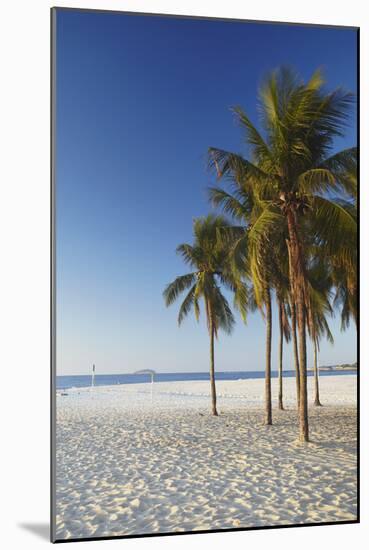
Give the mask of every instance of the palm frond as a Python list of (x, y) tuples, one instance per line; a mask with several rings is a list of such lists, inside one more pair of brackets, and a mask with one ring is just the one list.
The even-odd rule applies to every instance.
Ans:
[(246, 219), (250, 216), (251, 210), (251, 205), (249, 204), (240, 202), (236, 197), (219, 188), (210, 187), (208, 190), (209, 198), (213, 206), (218, 207), (222, 209), (224, 213), (229, 214), (233, 217), (237, 219)]
[(196, 279), (196, 273), (190, 273), (185, 275), (177, 277), (173, 282), (167, 285), (163, 293), (164, 300), (167, 307), (174, 303), (182, 292), (187, 289), (192, 285), (193, 285)]
[(343, 257), (344, 253), (351, 263), (354, 262), (353, 255), (356, 249), (357, 241), (357, 222), (353, 205), (345, 201), (330, 200), (320, 196), (315, 196), (312, 202), (312, 214), (309, 216), (311, 224), (311, 229), (317, 241), (323, 246), (327, 254), (331, 255), (337, 253)]
[(353, 147), (342, 150), (327, 158), (322, 162), (320, 167), (329, 170), (333, 175), (336, 181), (346, 193), (347, 193), (356, 200), (357, 196), (357, 147)]
[(241, 125), (245, 130), (246, 133), (245, 138), (246, 143), (253, 146), (253, 153), (255, 158), (258, 162), (263, 161), (264, 163), (269, 160), (269, 164), (273, 162), (271, 151), (269, 149), (267, 144), (264, 140), (259, 132), (244, 111), (240, 106), (236, 106), (232, 108), (232, 109)]
[(336, 181), (335, 177), (328, 169), (322, 168), (312, 168), (302, 173), (297, 179), (297, 190), (301, 193), (307, 194), (320, 193), (326, 192), (335, 187)]
[(221, 292), (220, 288), (216, 285), (214, 285), (212, 294), (211, 303), (212, 312), (217, 331), (220, 328), (229, 335), (232, 331), (235, 323), (234, 317), (228, 302)]
[(186, 263), (192, 266), (196, 266), (201, 259), (201, 250), (198, 248), (186, 243), (178, 245), (176, 251), (182, 258)]
[(248, 239), (251, 247), (261, 246), (270, 238), (274, 231), (279, 230), (280, 224), (284, 222), (284, 218), (280, 212), (271, 204), (264, 208), (256, 219), (249, 228)]
[(240, 185), (255, 185), (255, 182), (265, 187), (268, 185), (275, 183), (275, 179), (269, 174), (256, 165), (246, 159), (240, 155), (223, 150), (211, 147), (208, 154), (209, 160), (209, 167), (216, 170), (218, 179), (225, 177), (237, 182)]
[(178, 325), (180, 326), (184, 319), (189, 313), (194, 305), (196, 304), (195, 310), (197, 319), (199, 315), (199, 310), (198, 303), (195, 297), (196, 289), (196, 285), (197, 284), (193, 285), (183, 301), (180, 307), (178, 317)]

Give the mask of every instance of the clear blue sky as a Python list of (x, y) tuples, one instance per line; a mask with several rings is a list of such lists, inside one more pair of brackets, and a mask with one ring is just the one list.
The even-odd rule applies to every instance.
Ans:
[[(265, 73), (281, 64), (293, 66), (306, 79), (318, 66), (324, 69), (329, 89), (341, 85), (356, 92), (356, 34), (354, 30), (235, 22), (196, 20), (59, 10), (57, 17), (57, 137), (56, 142), (57, 234), (57, 374), (81, 374), (90, 372), (92, 363), (96, 363), (98, 373), (125, 373), (151, 367), (158, 371), (208, 371), (209, 345), (203, 317), (199, 324), (190, 316), (179, 329), (176, 322), (178, 307), (165, 308), (161, 294), (166, 284), (187, 270), (175, 253), (176, 245), (192, 240), (192, 219), (209, 212), (206, 189), (213, 181), (206, 169), (206, 153), (209, 145), (242, 152), (242, 136), (229, 110), (232, 105), (241, 104), (253, 120), (257, 119), (256, 98), (258, 86)], [(232, 337), (221, 335), (216, 348), (216, 367), (218, 371), (264, 369), (265, 326), (259, 314), (252, 314), (246, 327), (239, 321)], [(353, 328), (341, 334), (338, 318), (331, 322), (336, 345), (321, 344), (321, 364), (356, 361), (356, 333)], [(356, 144), (355, 117), (345, 138), (336, 143), (337, 148)], [(274, 323), (273, 369), (277, 368), (277, 327)], [(292, 368), (291, 350), (286, 348), (286, 368)]]

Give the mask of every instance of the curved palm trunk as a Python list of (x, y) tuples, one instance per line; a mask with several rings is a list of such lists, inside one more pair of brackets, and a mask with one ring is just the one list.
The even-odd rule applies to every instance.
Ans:
[(290, 244), (291, 271), (293, 278), (293, 294), (296, 306), (296, 314), (299, 345), (299, 363), (300, 385), (299, 422), (299, 438), (300, 442), (309, 442), (308, 405), (307, 382), (306, 347), (306, 318), (304, 294), (304, 265), (303, 256), (300, 243), (298, 238), (296, 217), (295, 213), (290, 207), (287, 212), (287, 220)]
[(319, 388), (319, 380), (318, 363), (318, 359), (317, 342), (315, 336), (314, 339), (314, 382), (315, 394), (314, 405), (317, 406), (322, 406), (320, 401)]
[(296, 327), (296, 311), (295, 304), (291, 302), (291, 321), (292, 339), (294, 359), (295, 372), (296, 384), (297, 408), (299, 409), (300, 401), (300, 381), (299, 368), (298, 347)]
[(278, 402), (278, 406), (280, 410), (284, 410), (283, 401), (283, 318), (282, 305), (279, 301), (279, 332), (280, 330), (279, 339), (279, 362), (278, 379), (279, 385)]
[(266, 358), (265, 381), (265, 425), (272, 425), (272, 411), (271, 388), (271, 350), (272, 328), (272, 310), (271, 301), (270, 290), (268, 287), (265, 294), (266, 316), (267, 329), (266, 334)]
[(211, 312), (209, 310), (209, 322), (210, 344), (210, 375), (211, 397), (211, 401), (212, 415), (218, 416), (216, 404), (216, 396), (215, 375), (215, 371), (214, 348), (214, 337), (215, 333), (214, 324), (212, 318)]

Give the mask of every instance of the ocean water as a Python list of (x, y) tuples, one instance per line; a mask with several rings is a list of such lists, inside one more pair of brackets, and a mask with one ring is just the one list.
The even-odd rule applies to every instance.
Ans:
[[(95, 374), (95, 386), (104, 386), (122, 384), (129, 384), (146, 383), (151, 381), (150, 375), (142, 374), (143, 375), (131, 374), (117, 374), (103, 375)], [(157, 382), (184, 381), (209, 380), (209, 373), (205, 372), (192, 372), (188, 373), (156, 373), (153, 379)], [(91, 375), (76, 375), (72, 376), (56, 376), (56, 389), (67, 389), (75, 387), (87, 387), (91, 386)], [(232, 371), (230, 372), (217, 372), (215, 376), (216, 380), (239, 380), (264, 378), (264, 371)], [(334, 370), (330, 371), (320, 370), (320, 376), (324, 376), (356, 374), (357, 370)], [(295, 376), (295, 371), (284, 371), (283, 377), (291, 377)], [(277, 371), (273, 371), (271, 376), (275, 379), (278, 375)], [(308, 376), (312, 376), (313, 372), (308, 370)]]

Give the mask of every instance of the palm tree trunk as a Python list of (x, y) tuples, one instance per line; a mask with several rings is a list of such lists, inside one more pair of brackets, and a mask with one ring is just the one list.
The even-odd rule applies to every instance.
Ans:
[(299, 369), (298, 346), (297, 338), (296, 323), (296, 309), (295, 304), (291, 302), (291, 319), (292, 339), (294, 360), (296, 384), (297, 407), (299, 410), (300, 400), (300, 382)]
[(284, 410), (283, 401), (283, 318), (282, 305), (279, 301), (279, 328), (280, 332), (279, 337), (279, 364), (278, 377), (279, 385), (278, 402), (278, 406), (280, 410)]
[(290, 207), (287, 212), (287, 220), (290, 244), (291, 269), (293, 277), (293, 293), (296, 305), (296, 312), (299, 346), (299, 363), (300, 385), (299, 424), (299, 438), (300, 442), (309, 442), (308, 405), (307, 382), (306, 347), (306, 316), (304, 294), (305, 296), (304, 261), (301, 246), (298, 238), (296, 214)]
[(318, 362), (318, 357), (317, 344), (316, 337), (314, 337), (314, 382), (315, 394), (314, 405), (317, 406), (322, 406), (320, 401), (319, 390), (319, 383)]
[(296, 320), (296, 309), (294, 293), (294, 282), (292, 266), (290, 241), (287, 239), (286, 241), (288, 253), (289, 261), (289, 268), (290, 288), (291, 296), (290, 300), (291, 314), (291, 320), (292, 340), (293, 346), (294, 360), (296, 383), (297, 409), (299, 412), (300, 404), (300, 381), (299, 368), (298, 345), (297, 339)]
[(271, 350), (272, 328), (272, 310), (271, 301), (270, 290), (268, 287), (265, 294), (266, 316), (267, 329), (266, 338), (266, 359), (265, 382), (265, 425), (272, 425), (272, 411), (271, 388)]
[(306, 327), (305, 312), (303, 304), (299, 303), (297, 307), (297, 322), (299, 337), (299, 350), (300, 384), (300, 394), (299, 417), (299, 438), (300, 442), (309, 442), (308, 406), (307, 381), (306, 358)]
[(214, 349), (214, 332), (215, 334), (213, 323), (211, 316), (210, 317), (210, 377), (211, 393), (211, 397), (212, 415), (218, 416), (216, 404), (216, 395), (215, 376), (215, 372)]

